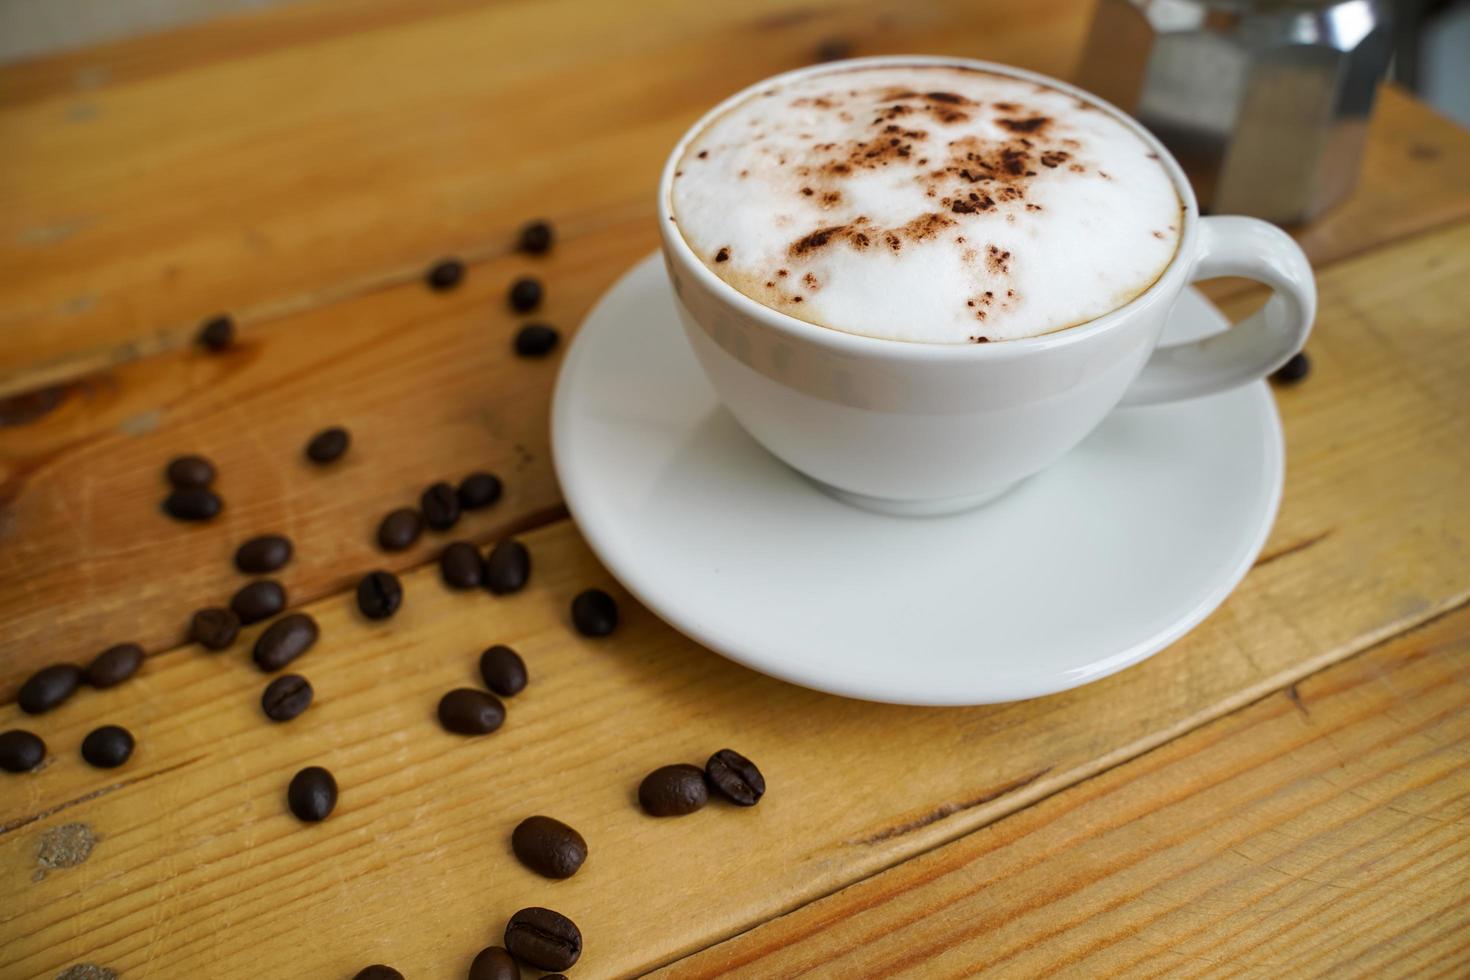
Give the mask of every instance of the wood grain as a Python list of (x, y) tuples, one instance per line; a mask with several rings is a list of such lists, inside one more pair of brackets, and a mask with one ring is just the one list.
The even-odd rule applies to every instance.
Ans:
[[(920, 51), (990, 58), (1065, 76), (1076, 59), (1092, 7), (1084, 0), (931, 4), (775, 0), (694, 8), (668, 0), (630, 4), (441, 2), (413, 6), (384, 0), (302, 3), (0, 70), (0, 178), (0, 337), (24, 339), (0, 345), (0, 395), (34, 390), (187, 344), (201, 319), (225, 308), (252, 324), (416, 277), (437, 254), (454, 251), (475, 259), (504, 255), (518, 224), (537, 213), (551, 216), (568, 237), (651, 212), (651, 190), (665, 151), (701, 110), (749, 81), (808, 62), (824, 40), (839, 40), (859, 54)], [(1373, 123), (1362, 182), (1352, 199), (1303, 235), (1310, 254), (1321, 263), (1470, 214), (1470, 137), (1402, 94), (1388, 90)], [(625, 252), (602, 270), (607, 281), (638, 256)]]
[[(22, 722), (49, 741), (52, 759), (40, 773), (8, 777), (0, 806), (0, 976), (47, 977), (78, 961), (94, 962), (130, 975), (346, 977), (370, 961), (391, 961), (410, 976), (457, 976), (519, 906), (543, 903), (573, 916), (587, 936), (580, 978), (624, 975), (668, 962), (943, 843), (1347, 656), (1367, 631), (1346, 609), (1376, 605), (1361, 595), (1314, 603), (1302, 599), (1322, 572), (1313, 555), (1334, 539), (1260, 566), (1223, 610), (1175, 647), (1128, 671), (1077, 691), (1017, 704), (969, 709), (909, 709), (827, 697), (739, 668), (676, 634), (615, 589), (567, 521), (525, 536), (535, 569), (532, 588), (511, 598), (448, 592), (430, 567), (405, 576), (405, 609), (387, 625), (363, 622), (341, 594), (309, 605), (324, 638), (294, 666), (316, 686), (318, 702), (291, 724), (269, 724), (257, 704), (265, 679), (246, 658), (251, 635), (220, 656), (187, 646), (150, 659), (137, 680), (106, 692), (85, 691), (50, 715), (22, 719), (13, 705), (0, 708), (0, 730)], [(751, 811), (714, 805), (687, 819), (644, 818), (633, 801), (637, 781), (657, 764), (701, 760), (728, 744), (759, 761), (771, 790)], [(480, 740), (448, 735), (432, 719), (440, 693), (473, 682), (478, 650), (505, 641), (526, 656), (533, 683), (509, 703), (506, 728)], [(521, 870), (507, 851), (507, 834), (519, 819), (539, 811), (570, 822), (588, 838), (592, 856), (577, 878), (552, 884)], [(309, 764), (328, 765), (343, 786), (339, 810), (323, 825), (303, 826), (286, 813), (281, 795), (292, 773)], [(570, 598), (589, 584), (610, 588), (623, 602), (624, 626), (607, 641), (580, 640), (565, 623)], [(123, 724), (137, 734), (138, 753), (118, 771), (91, 770), (76, 755), (83, 734), (101, 722)], [(44, 834), (80, 823), (99, 840), (85, 864), (36, 874)]]
[(1462, 609), (1429, 626), (1330, 669), (1035, 806), (662, 970), (659, 977), (962, 977), (984, 972), (1008, 976), (1190, 976), (1455, 977), (1470, 972), (1470, 814), (1470, 610)]

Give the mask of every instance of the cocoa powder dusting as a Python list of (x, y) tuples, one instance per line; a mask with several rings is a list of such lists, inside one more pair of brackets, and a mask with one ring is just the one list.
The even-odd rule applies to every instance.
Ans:
[(722, 263), (728, 261), (730, 257), (730, 248), (728, 246), (719, 248), (713, 260), (717, 263)]

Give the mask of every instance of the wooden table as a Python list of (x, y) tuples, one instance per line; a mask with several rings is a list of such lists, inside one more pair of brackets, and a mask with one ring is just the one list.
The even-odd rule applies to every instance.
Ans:
[[(587, 949), (573, 976), (960, 976), (988, 966), (1008, 974), (1459, 975), (1470, 969), (1470, 209), (1470, 137), (1396, 89), (1382, 93), (1358, 191), (1299, 237), (1318, 265), (1321, 302), (1309, 381), (1277, 393), (1290, 448), (1285, 501), (1267, 549), (1237, 593), (1190, 636), (1144, 664), (1077, 691), (1025, 703), (967, 709), (907, 709), (826, 697), (743, 670), (674, 633), (621, 592), (566, 519), (547, 451), (549, 390), (558, 364), (514, 359), (503, 295), (512, 276), (534, 272), (550, 286), (545, 317), (570, 333), (600, 292), (656, 243), (651, 194), (661, 155), (704, 107), (745, 83), (832, 50), (957, 52), (1067, 75), (1088, 25), (1087, 0), (935, 4), (874, 0), (720, 4), (343, 0), (300, 4), (49, 58), (0, 71), (0, 651), (0, 729), (24, 723), (51, 746), (42, 771), (0, 780), (0, 977), (48, 977), (87, 962), (132, 978), (347, 977), (371, 961), (394, 963), (410, 978), (459, 977), (517, 907), (544, 903), (579, 921)], [(246, 637), (222, 656), (182, 643), (188, 613), (239, 588), (229, 555), (247, 535), (288, 533), (298, 554), (282, 575), (292, 603), (318, 619), (324, 638), (300, 664), (319, 694), (308, 714), (284, 726), (264, 721)], [(506, 498), (454, 532), (483, 544), (516, 534), (534, 553), (533, 587), (511, 598), (447, 592), (432, 561), (444, 537), (389, 557), (372, 545), (377, 518), (435, 481), (479, 468), (504, 476)], [(761, 805), (660, 822), (639, 813), (632, 793), (646, 770), (728, 745), (758, 760), (772, 787)], [(501, 732), (479, 741), (447, 736), (432, 719), (440, 692), (473, 681), (477, 651), (495, 641), (516, 646), (533, 672)], [(139, 678), (29, 719), (13, 705), (17, 683), (33, 669), (128, 639), (150, 652)], [(508, 830), (530, 813), (552, 813), (584, 831), (593, 856), (569, 882), (538, 880), (509, 854)], [(183, 450), (214, 458), (227, 510), (207, 526), (181, 526), (157, 515), (163, 463)], [(338, 811), (322, 825), (299, 824), (282, 805), (289, 775), (312, 762), (330, 766), (343, 786)], [(409, 596), (398, 618), (370, 625), (354, 613), (349, 585), (373, 566), (399, 570)], [(596, 584), (620, 597), (624, 626), (607, 641), (582, 640), (567, 625), (569, 597)], [(124, 768), (96, 771), (77, 757), (81, 736), (102, 721), (128, 725), (140, 744)], [(351, 454), (325, 474), (300, 459), (306, 436), (328, 423), (351, 427)], [(210, 357), (189, 343), (200, 319), (221, 309), (242, 323), (238, 348)], [(533, 260), (511, 250), (519, 222), (544, 214), (561, 235), (553, 255)], [(449, 294), (424, 289), (422, 271), (443, 253), (471, 260), (466, 284)], [(1217, 283), (1213, 295), (1236, 317), (1262, 299), (1240, 283)]]

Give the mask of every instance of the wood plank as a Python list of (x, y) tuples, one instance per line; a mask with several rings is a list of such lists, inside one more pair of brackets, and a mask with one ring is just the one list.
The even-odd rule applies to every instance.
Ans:
[[(264, 679), (246, 659), (250, 635), (226, 655), (186, 647), (149, 659), (139, 679), (106, 692), (85, 691), (46, 717), (22, 718), (13, 704), (0, 708), (0, 730), (22, 723), (47, 739), (53, 757), (41, 773), (7, 777), (0, 803), (0, 976), (47, 977), (78, 961), (164, 976), (346, 976), (366, 962), (386, 959), (411, 976), (456, 976), (518, 906), (544, 903), (572, 915), (588, 937), (579, 977), (619, 976), (670, 961), (943, 843), (1359, 650), (1365, 629), (1355, 609), (1409, 609), (1395, 569), (1352, 594), (1323, 594), (1323, 552), (1348, 547), (1372, 563), (1368, 542), (1346, 530), (1258, 567), (1224, 609), (1184, 641), (1142, 665), (1078, 691), (1023, 703), (970, 709), (911, 709), (826, 697), (739, 668), (683, 639), (616, 589), (567, 521), (525, 536), (536, 568), (532, 588), (511, 598), (447, 592), (431, 567), (407, 574), (405, 609), (388, 625), (363, 622), (341, 594), (310, 605), (324, 639), (295, 666), (316, 686), (318, 703), (285, 727), (265, 722), (257, 703)], [(701, 759), (728, 744), (759, 760), (772, 789), (753, 811), (714, 806), (687, 820), (641, 817), (632, 799), (639, 777), (659, 763)], [(481, 741), (449, 736), (432, 719), (441, 692), (473, 681), (476, 654), (491, 642), (508, 642), (525, 654), (533, 677), (531, 688), (510, 702), (506, 729)], [(583, 830), (593, 855), (576, 879), (549, 884), (520, 869), (506, 851), (506, 834), (519, 819), (536, 812), (554, 814)], [(344, 788), (339, 811), (321, 827), (303, 827), (285, 812), (281, 797), (291, 773), (310, 763), (330, 766)], [(565, 623), (570, 597), (591, 584), (619, 595), (625, 624), (606, 642), (582, 641)], [(140, 741), (135, 759), (118, 771), (91, 770), (76, 757), (84, 732), (103, 722), (127, 725)], [(85, 864), (60, 870), (37, 866), (43, 836), (76, 823), (99, 840)]]
[[(503, 255), (515, 227), (533, 212), (550, 215), (571, 236), (647, 210), (663, 152), (702, 109), (746, 82), (809, 61), (824, 39), (839, 38), (862, 54), (917, 50), (972, 55), (1066, 75), (1075, 60), (1092, 8), (1082, 0), (1046, 0), (1024, 5), (776, 0), (693, 9), (670, 1), (639, 5), (556, 2), (476, 4), (455, 0), (411, 6), (389, 0), (297, 4), (0, 70), (0, 143), (16, 149), (0, 159), (0, 334), (18, 340), (0, 345), (0, 395), (31, 390), (189, 343), (199, 319), (225, 308), (252, 323), (416, 276), (433, 255), (453, 250), (475, 258)], [(1470, 214), (1470, 136), (1397, 91), (1386, 91), (1373, 125), (1362, 184), (1352, 200), (1303, 234), (1313, 258), (1326, 261)], [(624, 254), (606, 274), (633, 260)]]
[[(297, 542), (297, 558), (281, 577), (296, 603), (330, 594), (374, 566), (401, 568), (427, 559), (446, 538), (431, 538), (411, 553), (389, 558), (372, 545), (373, 527), (386, 510), (414, 500), (423, 485), (485, 465), (506, 477), (508, 498), (455, 533), (484, 541), (560, 506), (547, 448), (547, 399), (555, 364), (518, 362), (507, 351), (514, 320), (500, 307), (506, 282), (532, 264), (509, 256), (479, 266), (459, 292), (441, 296), (412, 283), (260, 325), (233, 356), (213, 358), (186, 351), (140, 361), (73, 388), (50, 414), (0, 431), (4, 505), (0, 541), (0, 696), (10, 696), (25, 673), (55, 659), (84, 659), (108, 644), (130, 638), (157, 652), (176, 643), (192, 609), (224, 600), (244, 581), (228, 563), (235, 544), (256, 533), (285, 532)], [(1459, 311), (1470, 307), (1470, 225), (1326, 270), (1314, 352), (1319, 366), (1309, 384), (1280, 393), (1290, 460), (1286, 501), (1269, 549), (1274, 551), (1325, 536), (1313, 604), (1324, 609), (1346, 595), (1366, 597), (1333, 642), (1421, 615), (1455, 594), (1467, 581), (1464, 553), (1443, 543), (1468, 537), (1458, 489), (1465, 484), (1466, 375), (1470, 348)], [(547, 318), (566, 327), (608, 283), (612, 257), (652, 248), (652, 229), (636, 215), (616, 227), (575, 238), (543, 267), (550, 285)], [(172, 454), (200, 450), (218, 461), (227, 511), (216, 525), (184, 528), (157, 515), (162, 467)], [(350, 425), (358, 442), (339, 470), (324, 474), (300, 462), (300, 448), (311, 431), (330, 422)], [(1373, 590), (1380, 563), (1390, 568), (1385, 591)], [(1246, 295), (1231, 303), (1237, 315), (1256, 300)]]
[(1470, 766), (1470, 609), (1461, 609), (1424, 629), (1349, 660), (1024, 811), (680, 962), (657, 977), (960, 977), (990, 971), (1010, 976), (1216, 976), (1449, 977), (1470, 973)]
[[(0, 345), (0, 395), (51, 383), (187, 343), (200, 319), (224, 308), (251, 320), (416, 274), (433, 257), (448, 250), (476, 257), (503, 254), (515, 227), (534, 212), (551, 216), (567, 235), (617, 219), (631, 207), (651, 215), (653, 180), (668, 148), (701, 111), (747, 82), (810, 61), (822, 38), (841, 33), (861, 49), (963, 51), (1056, 72), (1066, 71), (1086, 24), (1083, 0), (1043, 0), (1022, 10), (955, 3), (943, 10), (891, 0), (864, 3), (776, 0), (695, 8), (669, 0), (640, 5), (551, 2), (434, 6), (408, 20), (400, 8), (376, 5), (355, 31), (323, 11), (260, 13), (245, 40), (193, 45), (188, 40), (229, 31), (234, 19), (129, 43), (98, 55), (97, 68), (136, 57), (152, 70), (95, 85), (82, 94), (54, 82), (0, 113), (0, 210), (0, 335), (26, 339)], [(74, 77), (91, 71), (81, 54), (67, 59)], [(281, 17), (275, 33), (257, 26)]]

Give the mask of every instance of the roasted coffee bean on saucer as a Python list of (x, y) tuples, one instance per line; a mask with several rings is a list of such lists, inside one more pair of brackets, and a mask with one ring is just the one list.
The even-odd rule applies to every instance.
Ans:
[(325, 819), (334, 810), (338, 797), (337, 782), (328, 770), (317, 765), (301, 769), (292, 779), (288, 787), (287, 799), (290, 810), (299, 819), (306, 822), (318, 822)]
[(22, 685), (17, 696), (17, 703), (23, 712), (34, 715), (50, 711), (72, 696), (85, 678), (81, 667), (68, 663), (48, 665), (33, 673)]
[(379, 570), (368, 573), (358, 584), (356, 590), (356, 599), (359, 610), (367, 619), (380, 620), (389, 618), (395, 614), (401, 605), (403, 593), (399, 579), (391, 572)]
[(640, 785), (638, 795), (643, 810), (651, 816), (661, 817), (687, 815), (701, 809), (708, 802), (708, 791), (703, 770), (693, 765), (676, 764), (661, 767), (648, 774)]
[(86, 762), (97, 768), (115, 768), (125, 763), (131, 757), (135, 744), (132, 734), (127, 729), (116, 725), (105, 725), (94, 730), (85, 737), (81, 745), (81, 755)]
[(564, 971), (576, 963), (582, 953), (582, 937), (579, 929), (568, 917), (549, 909), (540, 907), (529, 907), (520, 910), (513, 915), (507, 925), (504, 940), (506, 948), (519, 960), (545, 971)]

